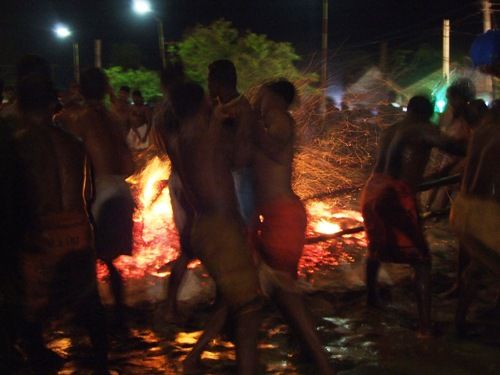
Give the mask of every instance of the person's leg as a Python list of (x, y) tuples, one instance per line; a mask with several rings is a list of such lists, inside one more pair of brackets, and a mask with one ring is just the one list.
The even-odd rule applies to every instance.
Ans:
[(381, 302), (378, 290), (378, 281), (377, 283), (379, 269), (380, 267), (380, 263), (378, 260), (368, 257), (366, 263), (366, 274), (367, 296), (367, 304), (372, 307), (381, 307)]
[(476, 294), (478, 285), (477, 283), (481, 272), (481, 268), (477, 261), (472, 260), (462, 274), (462, 279), (455, 318), (455, 326), (458, 334), (462, 336), (466, 334), (466, 319), (469, 308)]
[(193, 348), (186, 357), (183, 362), (183, 374), (194, 374), (202, 372), (204, 368), (201, 362), (201, 355), (212, 339), (214, 339), (222, 330), (227, 321), (228, 315), (228, 307), (224, 304), (217, 303), (218, 306), (213, 314), (209, 319), (202, 334)]
[(22, 339), (22, 347), (25, 353), (29, 363), (32, 369), (38, 371), (59, 369), (64, 364), (64, 359), (58, 355), (58, 354), (46, 347), (43, 336), (43, 328), (41, 323), (27, 320), (23, 322), (20, 334)]
[(107, 328), (104, 309), (102, 305), (98, 291), (97, 282), (97, 277), (95, 269), (95, 259), (92, 250), (83, 251), (75, 255), (71, 262), (66, 268), (72, 270), (72, 276), (69, 281), (72, 285), (68, 292), (76, 297), (73, 303), (75, 315), (75, 322), (87, 330), (93, 348), (95, 369), (100, 374), (107, 374), (108, 345)]
[(417, 305), (419, 317), (419, 336), (426, 337), (432, 336), (431, 305), (431, 292), (430, 288), (431, 278), (431, 266), (430, 262), (412, 264), (415, 271), (415, 275), (414, 277), (417, 301)]
[(287, 292), (281, 288), (277, 288), (273, 296), (278, 306), (291, 328), (298, 336), (304, 348), (315, 363), (318, 369), (320, 374), (335, 374), (334, 370), (330, 363), (317, 334), (313, 321), (305, 305), (301, 294), (294, 292)]
[(258, 373), (258, 338), (261, 321), (261, 304), (260, 300), (256, 300), (237, 310), (238, 311), (231, 312), (235, 325), (235, 339), (237, 366), (237, 371), (238, 375), (254, 375)]
[(75, 319), (78, 324), (85, 328), (89, 336), (92, 345), (94, 357), (94, 366), (96, 371), (100, 374), (107, 374), (107, 367), (108, 353), (109, 349), (104, 309), (99, 298), (97, 289), (87, 296), (78, 304)]
[(107, 267), (109, 272), (111, 293), (112, 293), (114, 299), (115, 321), (117, 327), (121, 330), (127, 330), (127, 326), (125, 313), (124, 290), (124, 283), (121, 274), (110, 259), (105, 259), (107, 260), (103, 260)]
[(459, 245), (458, 250), (457, 273), (455, 281), (453, 285), (449, 290), (442, 295), (446, 298), (453, 298), (458, 296), (462, 281), (462, 273), (467, 267), (470, 261), (469, 256), (463, 245), (460, 241)]
[(168, 318), (174, 320), (178, 317), (177, 295), (178, 295), (179, 288), (186, 272), (188, 264), (189, 264), (190, 258), (181, 251), (181, 253), (177, 259), (173, 262), (170, 276), (168, 282), (167, 288), (166, 313)]

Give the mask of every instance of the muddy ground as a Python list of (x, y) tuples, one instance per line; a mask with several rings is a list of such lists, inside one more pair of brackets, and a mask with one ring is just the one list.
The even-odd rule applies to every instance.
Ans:
[[(470, 313), (472, 335), (466, 339), (457, 339), (452, 322), (457, 300), (440, 296), (453, 284), (456, 260), (456, 245), (445, 220), (426, 223), (426, 233), (432, 248), (433, 260), (433, 313), (439, 335), (434, 339), (421, 340), (415, 336), (416, 310), (409, 268), (402, 266), (387, 266), (382, 273), (383, 294), (388, 306), (382, 311), (366, 309), (363, 282), (364, 248), (348, 248), (353, 261), (336, 267), (321, 266), (301, 279), (301, 285), (306, 292), (307, 303), (317, 321), (319, 333), (332, 362), (342, 375), (376, 374), (500, 374), (500, 321), (498, 312), (491, 312), (499, 285), (498, 280), (485, 273), (481, 292)], [(181, 370), (181, 362), (200, 333), (210, 309), (211, 285), (203, 276), (203, 271), (195, 269), (183, 291), (185, 318), (183, 323), (178, 325), (168, 324), (164, 318), (164, 310), (160, 296), (165, 280), (143, 280), (144, 287), (157, 290), (151, 293), (137, 292), (135, 297), (129, 296), (131, 337), (113, 336), (110, 368), (114, 374), (178, 374)], [(314, 374), (315, 370), (305, 358), (301, 357), (297, 342), (274, 307), (270, 303), (265, 309), (265, 319), (261, 331), (260, 352), (261, 374)], [(87, 364), (89, 355), (88, 344), (82, 333), (64, 321), (56, 321), (46, 333), (50, 347), (66, 358), (66, 364), (59, 374), (90, 374)], [(214, 341), (203, 357), (209, 374), (235, 374), (233, 345), (225, 337)], [(331, 246), (331, 257), (338, 257), (337, 249), (347, 250), (340, 242)], [(202, 279), (205, 286), (198, 289), (194, 283)], [(106, 301), (106, 284), (101, 289)], [(131, 295), (134, 286), (128, 285)]]

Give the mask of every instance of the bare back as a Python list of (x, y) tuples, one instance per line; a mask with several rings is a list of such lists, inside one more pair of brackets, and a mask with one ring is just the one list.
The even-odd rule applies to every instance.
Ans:
[(96, 179), (101, 176), (112, 175), (128, 176), (133, 173), (134, 166), (131, 153), (126, 143), (121, 130), (119, 121), (114, 114), (107, 110), (103, 104), (93, 104), (87, 106), (70, 128), (71, 131), (82, 139), (84, 143), (92, 164)]
[(179, 173), (188, 198), (198, 214), (215, 213), (238, 217), (238, 209), (231, 172), (231, 165), (224, 152), (223, 139), (221, 135), (221, 121), (215, 118), (210, 119), (201, 115), (196, 115), (182, 122), (178, 133), (169, 135), (167, 142), (167, 149), (175, 170)]
[(85, 181), (85, 152), (83, 144), (70, 134), (49, 124), (42, 124), (35, 126), (28, 126), (16, 132), (16, 144), (26, 169), (28, 189), (32, 195), (32, 200), (35, 205), (36, 216), (41, 217), (47, 214), (69, 211), (85, 213), (84, 193)]
[(229, 119), (223, 122), (222, 127), (222, 132), (223, 142), (227, 156), (231, 160), (232, 168), (236, 170), (242, 168), (249, 166), (252, 162), (253, 152), (253, 137), (255, 118), (252, 108), (246, 97), (242, 95), (223, 105), (230, 106), (236, 114), (234, 119)]
[(421, 183), (426, 166), (429, 160), (430, 152), (434, 146), (444, 151), (454, 154), (462, 155), (465, 151), (465, 146), (444, 135), (436, 128), (431, 123), (418, 121), (408, 117), (385, 130), (382, 137), (379, 153), (374, 171), (377, 173), (382, 173), (407, 182), (411, 187), (415, 188)]
[(285, 111), (274, 110), (268, 113), (265, 118), (258, 120), (256, 127), (257, 136), (255, 156), (256, 195), (259, 203), (265, 202), (280, 196), (290, 196), (294, 194), (291, 185), (292, 167), (294, 151), (295, 127), (295, 122), (291, 116)]

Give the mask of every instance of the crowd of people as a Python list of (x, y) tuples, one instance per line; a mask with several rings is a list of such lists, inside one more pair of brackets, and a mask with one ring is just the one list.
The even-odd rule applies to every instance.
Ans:
[[(107, 373), (108, 328), (97, 287), (95, 265), (97, 257), (107, 265), (114, 302), (113, 329), (128, 333), (123, 281), (113, 262), (118, 256), (132, 254), (132, 216), (136, 205), (126, 180), (136, 169), (134, 153), (149, 148), (171, 160), (169, 187), (175, 224), (179, 234), (180, 255), (173, 264), (167, 292), (166, 316), (178, 318), (177, 295), (189, 262), (199, 258), (215, 282), (217, 293), (212, 316), (208, 319), (205, 330), (183, 362), (184, 374), (203, 372), (201, 356), (208, 343), (228, 325), (232, 327), (238, 374), (258, 374), (258, 336), (265, 299), (274, 302), (321, 374), (334, 374), (334, 367), (326, 354), (296, 282), (305, 239), (307, 216), (304, 206), (291, 187), (297, 125), (289, 111), (298, 96), (295, 86), (284, 78), (263, 83), (251, 101), (237, 90), (237, 71), (231, 60), (215, 60), (208, 67), (208, 92), (185, 76), (181, 61), (172, 61), (161, 73), (163, 100), (153, 109), (146, 105), (140, 91), (132, 91), (124, 85), (115, 96), (104, 71), (94, 67), (83, 72), (78, 83), (58, 97), (52, 85), (49, 64), (38, 56), (26, 56), (18, 62), (15, 96), (11, 93), (0, 110), (0, 149), (2, 185), (2, 241), (5, 257), (0, 270), (0, 367), (5, 374), (26, 360), (32, 369), (59, 367), (63, 360), (44, 343), (43, 330), (48, 319), (63, 309), (71, 309), (77, 322), (87, 330), (93, 348), (95, 373)], [(451, 101), (447, 130), (459, 123), (469, 123), (467, 137), (453, 137), (430, 123), (434, 108), (428, 98), (419, 95), (409, 100), (406, 117), (383, 132), (375, 167), (362, 193), (361, 205), (368, 241), (366, 276), (369, 306), (381, 306), (377, 285), (377, 274), (382, 262), (408, 263), (414, 268), (420, 336), (427, 339), (433, 335), (431, 312), (431, 256), (420, 222), (416, 195), (433, 148), (465, 158), (462, 185), (453, 204), (451, 220), (467, 260), (461, 262), (456, 326), (460, 333), (466, 333), (466, 316), (482, 266), (500, 273), (498, 228), (500, 222), (499, 197), (499, 108), (486, 109), (469, 99)], [(450, 100), (459, 95), (450, 87)]]

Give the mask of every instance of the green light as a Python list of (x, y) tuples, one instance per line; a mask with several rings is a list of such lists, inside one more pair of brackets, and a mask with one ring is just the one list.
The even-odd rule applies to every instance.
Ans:
[(442, 113), (443, 113), (447, 103), (446, 102), (445, 100), (441, 99), (436, 101), (436, 106), (437, 112)]

